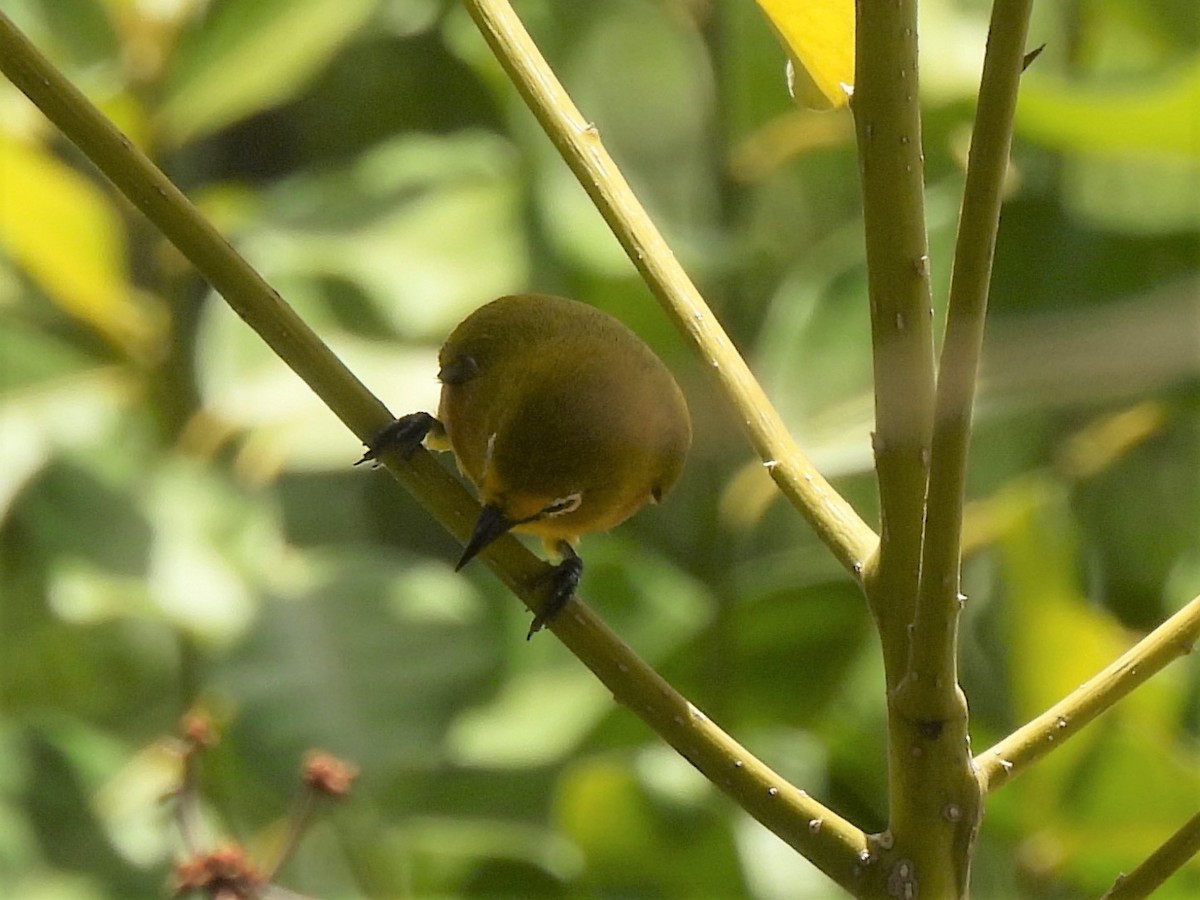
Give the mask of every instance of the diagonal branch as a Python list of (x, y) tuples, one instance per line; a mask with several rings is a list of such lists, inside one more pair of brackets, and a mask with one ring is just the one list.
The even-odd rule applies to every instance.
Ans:
[(1120, 875), (1110, 890), (1105, 893), (1100, 900), (1137, 900), (1148, 897), (1170, 877), (1200, 852), (1200, 812), (1193, 816), (1165, 842), (1131, 872)]
[[(182, 252), (229, 304), (360, 439), (370, 437), (392, 419), (388, 412), (152, 162), (123, 135), (0, 12), (0, 69), (144, 214)], [(551, 625), (551, 629), (623, 703), (737, 803), (844, 887), (852, 889), (860, 860), (870, 855), (865, 833), (784, 780), (728, 736), (630, 650), (580, 601)], [(465, 540), (479, 508), (463, 486), (423, 449), (406, 462), (387, 458), (388, 468), (448, 531)], [(514, 539), (500, 540), (484, 560), (503, 582), (535, 610), (546, 565)]]
[(654, 293), (709, 367), (738, 416), (755, 449), (786, 497), (794, 504), (845, 568), (859, 578), (878, 538), (797, 447), (774, 407), (633, 193), (603, 145), (596, 126), (584, 119), (546, 62), (507, 0), (463, 0), (464, 4), (518, 90)]
[(1099, 715), (1106, 711), (1172, 661), (1191, 652), (1200, 636), (1200, 596), (1197, 596), (1124, 654), (1058, 703), (975, 758), (985, 793), (996, 790), (1055, 748), (1061, 745)]

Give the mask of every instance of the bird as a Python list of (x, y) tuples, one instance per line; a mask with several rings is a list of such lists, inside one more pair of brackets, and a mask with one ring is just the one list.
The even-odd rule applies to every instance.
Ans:
[(553, 620), (575, 594), (584, 566), (575, 546), (582, 535), (612, 529), (649, 503), (658, 503), (679, 478), (692, 438), (690, 415), (683, 393), (668, 368), (636, 334), (616, 318), (588, 304), (556, 296), (526, 293), (503, 296), (482, 306), (455, 327), (440, 350), (438, 378), (442, 386), (437, 416), (420, 411), (399, 417), (370, 440), (359, 464), (393, 451), (406, 458), (422, 443), (434, 450), (451, 450), (462, 474), (475, 486), (483, 506), (455, 571), (511, 530), (540, 536), (548, 552), (562, 560), (548, 573), (553, 582), (529, 629), (528, 638)]

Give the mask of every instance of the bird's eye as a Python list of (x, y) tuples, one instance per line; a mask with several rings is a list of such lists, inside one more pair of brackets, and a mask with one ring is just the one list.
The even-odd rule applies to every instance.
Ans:
[(474, 358), (466, 354), (459, 354), (439, 368), (438, 378), (443, 384), (452, 385), (460, 385), (474, 378), (479, 372), (479, 365)]
[(545, 518), (552, 518), (572, 512), (578, 508), (582, 501), (582, 493), (576, 492), (555, 500), (548, 504), (542, 509), (540, 517)]

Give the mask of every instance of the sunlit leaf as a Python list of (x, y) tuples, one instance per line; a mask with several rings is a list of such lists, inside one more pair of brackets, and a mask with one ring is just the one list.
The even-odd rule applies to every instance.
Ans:
[(1023, 720), (1037, 715), (1084, 682), (1128, 647), (1130, 637), (1114, 618), (1087, 602), (1077, 571), (1078, 543), (1073, 522), (1058, 490), (1048, 483), (1033, 480), (1010, 487), (1000, 502), (1009, 516), (1008, 528), (1001, 545), (1012, 604), (1013, 631), (1011, 638), (1014, 713)]
[[(270, 208), (261, 213), (271, 227), (245, 236), (243, 245), (271, 279), (295, 291), (295, 279), (339, 282), (360, 287), (374, 308), (370, 312), (402, 333), (427, 335), (440, 341), (452, 326), (485, 299), (521, 288), (528, 276), (526, 248), (521, 232), (517, 169), (509, 143), (475, 132), (445, 137), (414, 135), (381, 142), (344, 169), (325, 170), (289, 181), (268, 196)], [(317, 313), (298, 298), (297, 304), (310, 318)]]
[(1093, 155), (1143, 153), (1200, 159), (1200, 130), (1196, 126), (1197, 111), (1200, 107), (1200, 65), (1200, 60), (1171, 77), (1133, 88), (1124, 83), (1119, 87), (1081, 87), (1032, 75), (1023, 83), (1016, 116), (1016, 130), (1022, 137), (1060, 149), (1068, 149)]
[(854, 71), (854, 0), (756, 0), (790, 52), (789, 86), (797, 102), (813, 109), (837, 109), (846, 106), (853, 91)]
[(157, 741), (146, 746), (131, 757), (93, 794), (93, 810), (111, 840), (123, 856), (142, 865), (154, 865), (170, 854), (172, 834), (163, 824), (168, 810), (162, 800), (178, 787), (180, 776), (180, 756), (177, 750), (164, 741)]
[(219, 129), (239, 119), (288, 100), (336, 53), (346, 39), (360, 28), (377, 6), (375, 0), (258, 0), (252, 3), (234, 2), (217, 3), (199, 31), (185, 37), (162, 111), (162, 128), (178, 144)]
[(0, 244), (53, 301), (67, 313), (87, 323), (105, 338), (130, 352), (146, 351), (160, 335), (162, 321), (128, 282), (126, 238), (120, 217), (101, 189), (38, 145), (0, 138)]
[(557, 671), (550, 678), (544, 669), (507, 680), (499, 697), (486, 706), (470, 709), (456, 723), (449, 738), (454, 760), (467, 764), (503, 767), (554, 763), (576, 750), (583, 739), (611, 709), (611, 694), (593, 678), (577, 669)]
[(567, 770), (561, 778), (556, 802), (557, 816), (562, 827), (588, 856), (611, 863), (623, 861), (622, 865), (639, 856), (635, 848), (655, 843), (654, 823), (647, 800), (628, 767), (612, 759), (594, 758), (579, 762)]
[[(608, 896), (711, 897), (744, 896), (738, 871), (732, 866), (735, 851), (727, 828), (702, 801), (708, 794), (682, 760), (653, 746), (631, 760), (614, 755), (595, 755), (566, 768), (560, 779), (554, 807), (556, 819), (597, 873), (597, 882), (610, 888), (599, 892)], [(659, 847), (662, 852), (653, 860), (638, 848)]]

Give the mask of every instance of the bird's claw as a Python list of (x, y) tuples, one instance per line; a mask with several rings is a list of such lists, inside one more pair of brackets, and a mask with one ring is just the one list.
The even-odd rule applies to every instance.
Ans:
[(425, 412), (416, 412), (398, 418), (378, 432), (366, 445), (368, 449), (354, 465), (359, 465), (365, 462), (377, 460), (385, 453), (394, 450), (404, 459), (408, 459), (438, 422), (433, 416)]
[(527, 640), (555, 619), (575, 594), (583, 572), (583, 561), (569, 544), (564, 542), (561, 546), (563, 557), (562, 561), (548, 571), (539, 581), (550, 581), (551, 585), (544, 598), (541, 607), (535, 615), (527, 635)]

